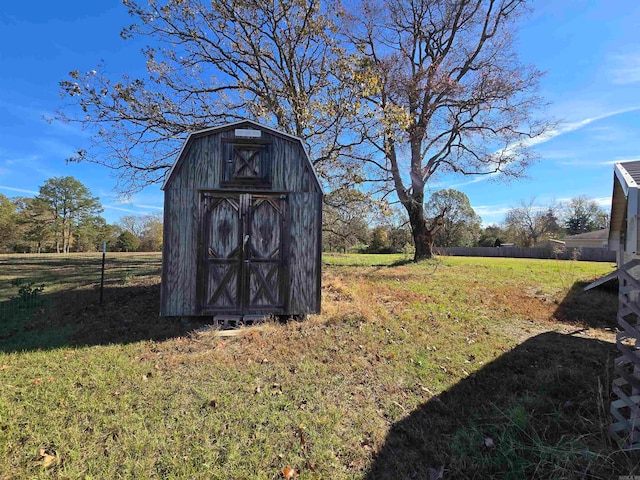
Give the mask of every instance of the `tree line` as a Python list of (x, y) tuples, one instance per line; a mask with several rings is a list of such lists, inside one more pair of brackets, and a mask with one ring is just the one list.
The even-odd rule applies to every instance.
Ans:
[(105, 241), (109, 251), (159, 251), (162, 245), (162, 215), (130, 216), (123, 217), (115, 224), (108, 224), (100, 214), (103, 208), (98, 198), (93, 196), (87, 187), (72, 176), (50, 178), (40, 187), (38, 195), (31, 197), (21, 197), (9, 198), (0, 193), (0, 253), (44, 253), (51, 252), (60, 253), (101, 251)]
[[(108, 224), (100, 214), (103, 208), (98, 198), (93, 196), (87, 187), (71, 176), (50, 178), (40, 187), (38, 196), (9, 198), (0, 193), (0, 253), (89, 252), (100, 251), (105, 241), (109, 251), (160, 251), (162, 246), (162, 215), (124, 216), (115, 224)], [(534, 200), (522, 201), (507, 211), (504, 222), (483, 227), (481, 217), (474, 211), (465, 193), (452, 189), (435, 191), (427, 201), (424, 208), (428, 224), (439, 224), (430, 247), (471, 246), (498, 246), (504, 243), (512, 243), (519, 246), (534, 246), (542, 242), (609, 227), (608, 213), (586, 196), (575, 197), (566, 202), (543, 206), (536, 205)], [(365, 252), (382, 253), (414, 251), (415, 246), (410, 224), (402, 210), (390, 209), (385, 202), (374, 202), (370, 197), (355, 189), (344, 188), (335, 190), (326, 197), (323, 214), (323, 249), (330, 251), (350, 251), (354, 249)], [(439, 214), (443, 211), (449, 212), (444, 217)]]
[[(428, 222), (440, 222), (440, 227), (434, 237), (432, 247), (478, 246), (493, 247), (509, 244), (525, 247), (532, 247), (554, 240), (561, 240), (568, 236), (609, 228), (609, 214), (593, 200), (585, 196), (574, 197), (567, 201), (544, 206), (536, 205), (534, 199), (520, 201), (518, 205), (508, 210), (502, 223), (482, 227), (482, 219), (473, 209), (467, 196), (462, 192), (450, 188), (432, 193), (425, 206)], [(357, 251), (373, 253), (396, 253), (413, 251), (414, 245), (409, 223), (400, 210), (386, 212), (369, 208), (359, 192), (330, 193), (324, 212), (323, 245), (325, 251)], [(437, 216), (443, 209), (449, 214), (442, 219)], [(344, 206), (348, 201), (353, 202), (348, 206)]]

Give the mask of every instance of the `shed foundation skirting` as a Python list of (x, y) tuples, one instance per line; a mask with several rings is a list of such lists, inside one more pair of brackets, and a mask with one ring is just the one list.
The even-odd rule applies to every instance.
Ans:
[(238, 328), (244, 326), (251, 326), (263, 323), (269, 319), (269, 315), (215, 315), (213, 318), (213, 326), (222, 329), (229, 329)]

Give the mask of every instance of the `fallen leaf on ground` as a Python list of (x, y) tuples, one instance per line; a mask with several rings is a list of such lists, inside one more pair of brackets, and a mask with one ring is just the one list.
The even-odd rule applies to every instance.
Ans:
[(289, 464), (288, 466), (284, 468), (281, 472), (285, 480), (291, 480), (291, 479), (299, 476), (299, 474), (296, 469), (292, 468)]
[(438, 467), (430, 467), (429, 470), (429, 480), (442, 480), (443, 478), (444, 469), (444, 465), (442, 465)]
[(48, 468), (55, 464), (56, 460), (56, 458), (55, 454), (53, 455), (49, 454), (44, 448), (40, 448), (39, 450), (39, 454), (42, 458), (42, 465), (44, 468)]
[(300, 438), (301, 444), (303, 449), (306, 448), (306, 437), (304, 433), (304, 427), (301, 425), (298, 426), (298, 431)]

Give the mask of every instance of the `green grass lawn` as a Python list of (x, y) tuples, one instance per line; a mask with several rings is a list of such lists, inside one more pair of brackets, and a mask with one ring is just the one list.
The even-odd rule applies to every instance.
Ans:
[[(288, 465), (300, 472), (299, 479), (428, 478), (444, 467), (444, 479), (498, 478), (605, 479), (640, 473), (638, 454), (621, 451), (607, 439), (609, 392), (615, 348), (613, 344), (617, 295), (610, 291), (582, 292), (583, 285), (611, 271), (614, 265), (569, 261), (443, 257), (417, 265), (403, 264), (404, 256), (326, 255), (323, 273), (323, 313), (302, 322), (276, 323), (240, 330), (237, 336), (221, 337), (212, 331), (184, 333), (177, 320), (158, 318), (159, 256), (119, 256), (126, 277), (110, 279), (103, 306), (96, 304), (95, 289), (79, 262), (74, 267), (84, 286), (74, 290), (65, 260), (60, 261), (60, 277), (35, 259), (1, 257), (3, 282), (19, 276), (46, 280), (43, 294), (51, 302), (8, 330), (0, 325), (0, 478), (95, 478), (276, 479)], [(53, 344), (37, 332), (61, 333)]]
[[(81, 287), (99, 284), (101, 278), (102, 254), (95, 253), (62, 255), (50, 254), (0, 255), (0, 302), (7, 300), (17, 294), (17, 289), (10, 284), (12, 280), (18, 278), (34, 282), (38, 284), (44, 283), (46, 287), (45, 293), (58, 293)], [(116, 253), (108, 252), (106, 258), (105, 278), (107, 285), (122, 282), (132, 275), (158, 275), (160, 271), (161, 257), (159, 253)]]

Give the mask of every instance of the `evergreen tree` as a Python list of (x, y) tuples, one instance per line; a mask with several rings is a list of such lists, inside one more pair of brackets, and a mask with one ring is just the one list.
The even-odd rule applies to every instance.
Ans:
[(102, 208), (97, 197), (92, 197), (90, 191), (81, 182), (70, 176), (64, 177), (54, 177), (47, 180), (44, 185), (40, 187), (37, 201), (46, 206), (53, 236), (56, 253), (66, 253), (70, 252), (73, 237), (81, 223), (88, 221), (90, 217), (94, 216), (101, 212)]

